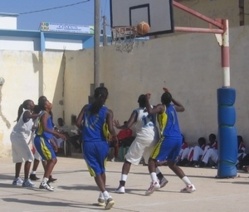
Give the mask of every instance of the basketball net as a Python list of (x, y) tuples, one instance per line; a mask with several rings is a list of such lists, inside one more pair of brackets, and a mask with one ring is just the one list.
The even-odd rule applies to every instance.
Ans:
[(132, 52), (133, 49), (135, 44), (135, 39), (137, 35), (137, 32), (136, 27), (132, 26), (119, 26), (121, 27), (116, 27), (112, 28), (113, 37), (114, 45), (116, 46), (116, 50), (121, 52), (125, 52), (129, 53)]

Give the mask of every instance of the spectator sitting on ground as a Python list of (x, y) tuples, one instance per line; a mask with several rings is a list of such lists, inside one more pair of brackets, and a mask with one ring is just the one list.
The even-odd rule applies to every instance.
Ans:
[(237, 137), (238, 141), (238, 161), (237, 165), (236, 165), (238, 169), (241, 169), (246, 172), (249, 172), (249, 154), (246, 153), (246, 148), (245, 143), (242, 136), (238, 135)]
[(79, 131), (76, 125), (76, 117), (72, 116), (72, 127), (67, 126), (64, 121), (63, 118), (58, 118), (57, 123), (58, 121), (58, 124), (56, 128), (58, 131), (66, 135), (67, 137), (67, 141), (64, 141), (60, 139), (56, 139), (57, 145), (61, 147), (59, 148), (64, 148), (65, 146), (64, 142), (68, 142), (73, 145), (74, 148), (81, 151), (81, 145)]
[(201, 160), (201, 158), (206, 147), (207, 147), (206, 143), (206, 139), (204, 137), (200, 137), (198, 140), (198, 145), (195, 146), (191, 148), (189, 152), (188, 157), (189, 164), (190, 166), (199, 167)]
[(188, 162), (188, 155), (191, 148), (186, 141), (184, 135), (182, 135), (182, 144), (181, 149), (179, 154), (178, 159), (177, 165), (182, 166), (186, 166), (184, 165), (188, 164), (189, 160)]
[(206, 167), (208, 166), (213, 167), (217, 165), (218, 159), (218, 143), (216, 139), (216, 135), (212, 133), (212, 134), (209, 135), (209, 142), (208, 146), (205, 151), (204, 149), (203, 155), (201, 159), (200, 167)]
[(238, 169), (242, 169), (245, 164), (243, 166), (243, 160), (247, 154), (246, 153), (246, 147), (242, 136), (238, 135), (237, 138), (238, 146), (238, 150), (237, 163), (236, 165)]

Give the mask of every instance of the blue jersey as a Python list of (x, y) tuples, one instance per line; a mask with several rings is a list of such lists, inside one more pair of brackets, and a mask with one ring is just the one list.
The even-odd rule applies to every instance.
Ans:
[(106, 141), (105, 132), (104, 132), (106, 124), (106, 118), (108, 109), (106, 106), (102, 106), (99, 111), (98, 114), (91, 114), (90, 109), (92, 106), (90, 103), (87, 107), (83, 117), (82, 137), (82, 138), (84, 142), (93, 142)]
[[(34, 140), (34, 144), (36, 149), (44, 161), (45, 160), (49, 160), (57, 158), (53, 148), (53, 147), (50, 142), (50, 140), (54, 137), (52, 133), (44, 131), (44, 128), (42, 124), (41, 125), (41, 121), (39, 118), (38, 124), (38, 128), (36, 132), (36, 135)], [(53, 130), (54, 126), (51, 115), (50, 114), (47, 120), (47, 128)], [(43, 116), (45, 112), (46, 113), (45, 111), (43, 114)]]
[(162, 135), (166, 138), (170, 138), (179, 139), (177, 138), (181, 139), (182, 137), (180, 129), (177, 115), (174, 106), (170, 104), (171, 105), (168, 105), (165, 112), (167, 116), (167, 119), (166, 124), (163, 130)]
[[(38, 124), (38, 128), (36, 132), (37, 135), (40, 136), (44, 137), (44, 138), (49, 140), (49, 139), (53, 138), (53, 134), (48, 132), (44, 131), (44, 129), (41, 123), (40, 124), (41, 120), (39, 120)], [(47, 128), (51, 129), (52, 131), (54, 127), (54, 125), (52, 119), (52, 117), (50, 114), (47, 120)]]

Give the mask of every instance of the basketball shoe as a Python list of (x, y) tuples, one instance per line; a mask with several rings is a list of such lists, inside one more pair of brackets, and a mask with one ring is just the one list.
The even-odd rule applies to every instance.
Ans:
[(50, 175), (49, 178), (48, 183), (50, 183), (56, 181), (57, 179), (52, 177), (52, 175)]
[(196, 189), (194, 185), (193, 184), (189, 184), (191, 185), (188, 185), (179, 192), (186, 193), (191, 193), (195, 191), (196, 191)]
[(160, 181), (159, 179), (160, 188), (163, 188), (168, 182), (168, 181), (164, 176)]
[(30, 179), (27, 179), (23, 181), (22, 187), (34, 187), (35, 185), (36, 184), (32, 183)]
[(115, 202), (114, 201), (112, 198), (113, 197), (109, 197), (106, 201), (105, 209), (108, 210), (112, 208)]
[(41, 183), (39, 187), (41, 189), (45, 189), (49, 191), (54, 191), (54, 188), (53, 187), (48, 184), (50, 183), (42, 182)]
[(147, 191), (146, 190), (145, 195), (150, 195), (156, 190), (160, 189), (160, 185), (159, 182), (151, 182), (151, 184)]
[(105, 206), (105, 199), (101, 198), (98, 198), (98, 205), (101, 206)]
[(122, 194), (126, 193), (125, 192), (125, 187), (123, 186), (118, 187), (115, 191), (115, 193)]
[(98, 205), (101, 206), (105, 206), (105, 200), (103, 195), (101, 191), (99, 195), (97, 202), (98, 200)]
[(36, 181), (40, 179), (40, 178), (37, 177), (36, 174), (30, 174), (30, 179), (34, 181)]
[(22, 186), (23, 182), (23, 180), (19, 177), (17, 178), (15, 178), (12, 183), (12, 185)]

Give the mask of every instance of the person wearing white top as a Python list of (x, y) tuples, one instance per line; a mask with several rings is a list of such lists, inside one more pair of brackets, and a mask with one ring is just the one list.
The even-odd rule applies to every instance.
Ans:
[[(33, 160), (33, 155), (28, 145), (30, 138), (34, 121), (33, 123), (33, 118), (35, 118), (39, 115), (33, 113), (34, 106), (34, 102), (31, 100), (26, 100), (19, 106), (18, 113), (17, 122), (12, 131), (10, 135), (10, 138), (12, 146), (12, 153), (13, 161), (15, 164), (15, 178), (12, 184), (15, 185), (21, 185), (24, 187), (32, 187), (35, 185), (30, 181), (29, 177), (29, 174), (31, 163)], [(22, 164), (25, 160), (24, 171), (24, 182), (20, 177), (20, 173)]]

